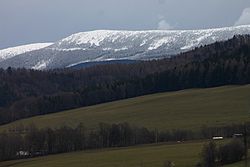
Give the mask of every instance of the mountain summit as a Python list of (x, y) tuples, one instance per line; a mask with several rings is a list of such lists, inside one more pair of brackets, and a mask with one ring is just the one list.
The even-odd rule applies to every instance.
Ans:
[[(80, 64), (90, 62), (97, 62), (115, 60), (145, 60), (156, 59), (174, 56), (179, 53), (191, 50), (198, 46), (210, 44), (215, 42), (229, 39), (236, 35), (250, 34), (250, 25), (243, 25), (245, 26), (229, 27), (212, 29), (196, 30), (169, 30), (161, 31), (163, 30), (140, 31), (123, 31), (101, 30), (77, 33), (51, 44), (46, 45), (37, 50), (28, 50), (24, 52), (0, 59), (0, 67), (4, 68), (11, 67), (19, 68), (22, 67), (42, 70), (47, 69), (71, 67)], [(1, 50), (0, 53), (0, 58), (4, 57)], [(11, 52), (11, 48), (9, 48), (9, 52)]]

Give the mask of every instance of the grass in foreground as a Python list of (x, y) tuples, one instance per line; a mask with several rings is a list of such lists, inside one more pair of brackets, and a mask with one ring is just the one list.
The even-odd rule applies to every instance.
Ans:
[[(163, 167), (164, 161), (173, 161), (176, 167), (194, 167), (199, 160), (200, 154), (202, 147), (205, 142), (191, 142), (189, 143), (172, 144), (158, 145), (147, 145), (134, 147), (115, 149), (110, 149), (78, 152), (61, 154), (24, 160), (20, 160), (4, 162), (0, 163), (0, 167), (46, 167), (66, 167), (70, 166), (75, 167)], [(243, 167), (243, 162), (233, 164), (227, 167)]]
[(161, 130), (172, 129), (178, 128), (179, 129), (199, 129), (202, 125), (213, 126), (231, 125), (233, 123), (240, 123), (250, 120), (250, 85), (246, 85), (244, 86), (231, 86), (203, 89), (197, 89), (155, 94), (108, 103), (82, 108), (42, 116), (38, 116), (14, 122), (0, 127), (0, 131), (13, 127), (18, 127), (20, 124), (27, 125), (34, 123), (39, 127), (57, 127), (63, 125), (75, 126), (79, 123), (82, 122), (88, 129), (96, 127), (100, 122), (113, 123), (127, 122), (133, 125), (146, 127), (149, 128), (157, 128)]
[(164, 161), (168, 160), (174, 162), (176, 166), (185, 167), (193, 167), (199, 159), (199, 153), (203, 144), (201, 141), (197, 143), (190, 143), (167, 145), (151, 145), (132, 147), (128, 148), (114, 149), (109, 149), (101, 151), (78, 152), (65, 154), (55, 155), (44, 157), (35, 158), (26, 160), (12, 161), (0, 163), (0, 167), (8, 166), (17, 167), (42, 167), (46, 166), (50, 167), (66, 167), (70, 166), (75, 167), (162, 167)]

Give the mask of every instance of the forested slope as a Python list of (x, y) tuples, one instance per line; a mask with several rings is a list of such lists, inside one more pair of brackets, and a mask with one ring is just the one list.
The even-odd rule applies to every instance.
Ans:
[(190, 88), (202, 88), (219, 86), (233, 84), (245, 84), (250, 83), (250, 36), (237, 36), (232, 39), (224, 42), (220, 42), (207, 46), (202, 47), (186, 53), (183, 53), (170, 59), (150, 61), (131, 64), (113, 64), (96, 66), (79, 70), (62, 69), (50, 71), (38, 71), (22, 69), (14, 69), (0, 70), (0, 123), (3, 124), (23, 118), (51, 113), (79, 107), (86, 106), (149, 94), (160, 92), (180, 90)]

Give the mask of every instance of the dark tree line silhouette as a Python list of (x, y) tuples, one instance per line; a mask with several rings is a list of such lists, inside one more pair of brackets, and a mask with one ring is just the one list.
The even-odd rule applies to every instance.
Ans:
[[(130, 125), (126, 123), (114, 124), (110, 124), (100, 123), (98, 128), (95, 130), (89, 130), (84, 127), (83, 124), (79, 124), (77, 127), (73, 128), (66, 126), (61, 126), (60, 128), (56, 129), (47, 128), (43, 129), (39, 129), (32, 125), (23, 129), (19, 131), (11, 132), (0, 134), (0, 161), (8, 160), (12, 159), (25, 158), (44, 155), (76, 151), (90, 149), (96, 149), (114, 147), (123, 147), (141, 144), (153, 143), (157, 142), (155, 135), (162, 137), (161, 141), (173, 140), (187, 140), (192, 136), (187, 136), (188, 132), (184, 131), (176, 131), (164, 133), (156, 133), (156, 131), (145, 128), (141, 128)], [(20, 155), (17, 154), (20, 152), (24, 153)], [(167, 136), (163, 138), (162, 136)]]
[(5, 70), (0, 69), (0, 124), (8, 123), (19, 119), (56, 112), (79, 107), (93, 105), (106, 102), (159, 92), (172, 91), (190, 88), (202, 88), (226, 85), (231, 84), (250, 84), (250, 36), (246, 35), (244, 36), (236, 36), (230, 40), (222, 42), (217, 42), (211, 45), (201, 47), (189, 52), (178, 55), (168, 59), (147, 61), (130, 64), (117, 64), (99, 65), (78, 70), (68, 69), (61, 69), (46, 71), (39, 71), (23, 69), (15, 69), (9, 68)]
[(201, 160), (203, 160), (196, 165), (196, 166), (205, 167), (216, 167), (224, 165), (230, 164), (241, 161), (243, 158), (247, 158), (245, 156), (245, 149), (244, 144), (241, 139), (234, 139), (225, 144), (219, 145), (212, 141), (204, 145), (201, 154)]
[[(232, 137), (236, 133), (244, 133), (244, 125), (235, 125), (220, 127), (204, 127), (197, 131), (185, 130), (180, 130), (176, 129), (167, 131), (160, 131), (156, 129), (152, 130), (142, 127), (133, 126), (126, 123), (110, 124), (104, 123), (100, 123), (98, 127), (94, 130), (87, 129), (81, 122), (78, 126), (74, 127), (64, 126), (54, 129), (49, 128), (39, 129), (33, 124), (27, 127), (21, 126), (17, 127), (17, 129), (11, 129), (8, 131), (0, 134), (0, 161), (39, 156), (84, 150), (97, 149), (116, 147), (124, 147), (142, 144), (158, 143), (174, 141), (174, 142), (179, 141), (180, 142), (197, 139), (210, 139), (214, 136)], [(248, 123), (248, 130), (250, 126)]]

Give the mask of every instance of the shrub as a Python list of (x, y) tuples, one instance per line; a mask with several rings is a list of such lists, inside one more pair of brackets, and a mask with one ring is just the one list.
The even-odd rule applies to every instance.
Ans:
[(163, 167), (174, 167), (175, 165), (173, 162), (169, 161), (165, 161), (163, 165)]
[(220, 161), (222, 165), (227, 164), (229, 164), (237, 162), (241, 160), (242, 160), (245, 151), (244, 150), (244, 145), (240, 140), (236, 139), (229, 143), (219, 147), (219, 153), (218, 153)]

